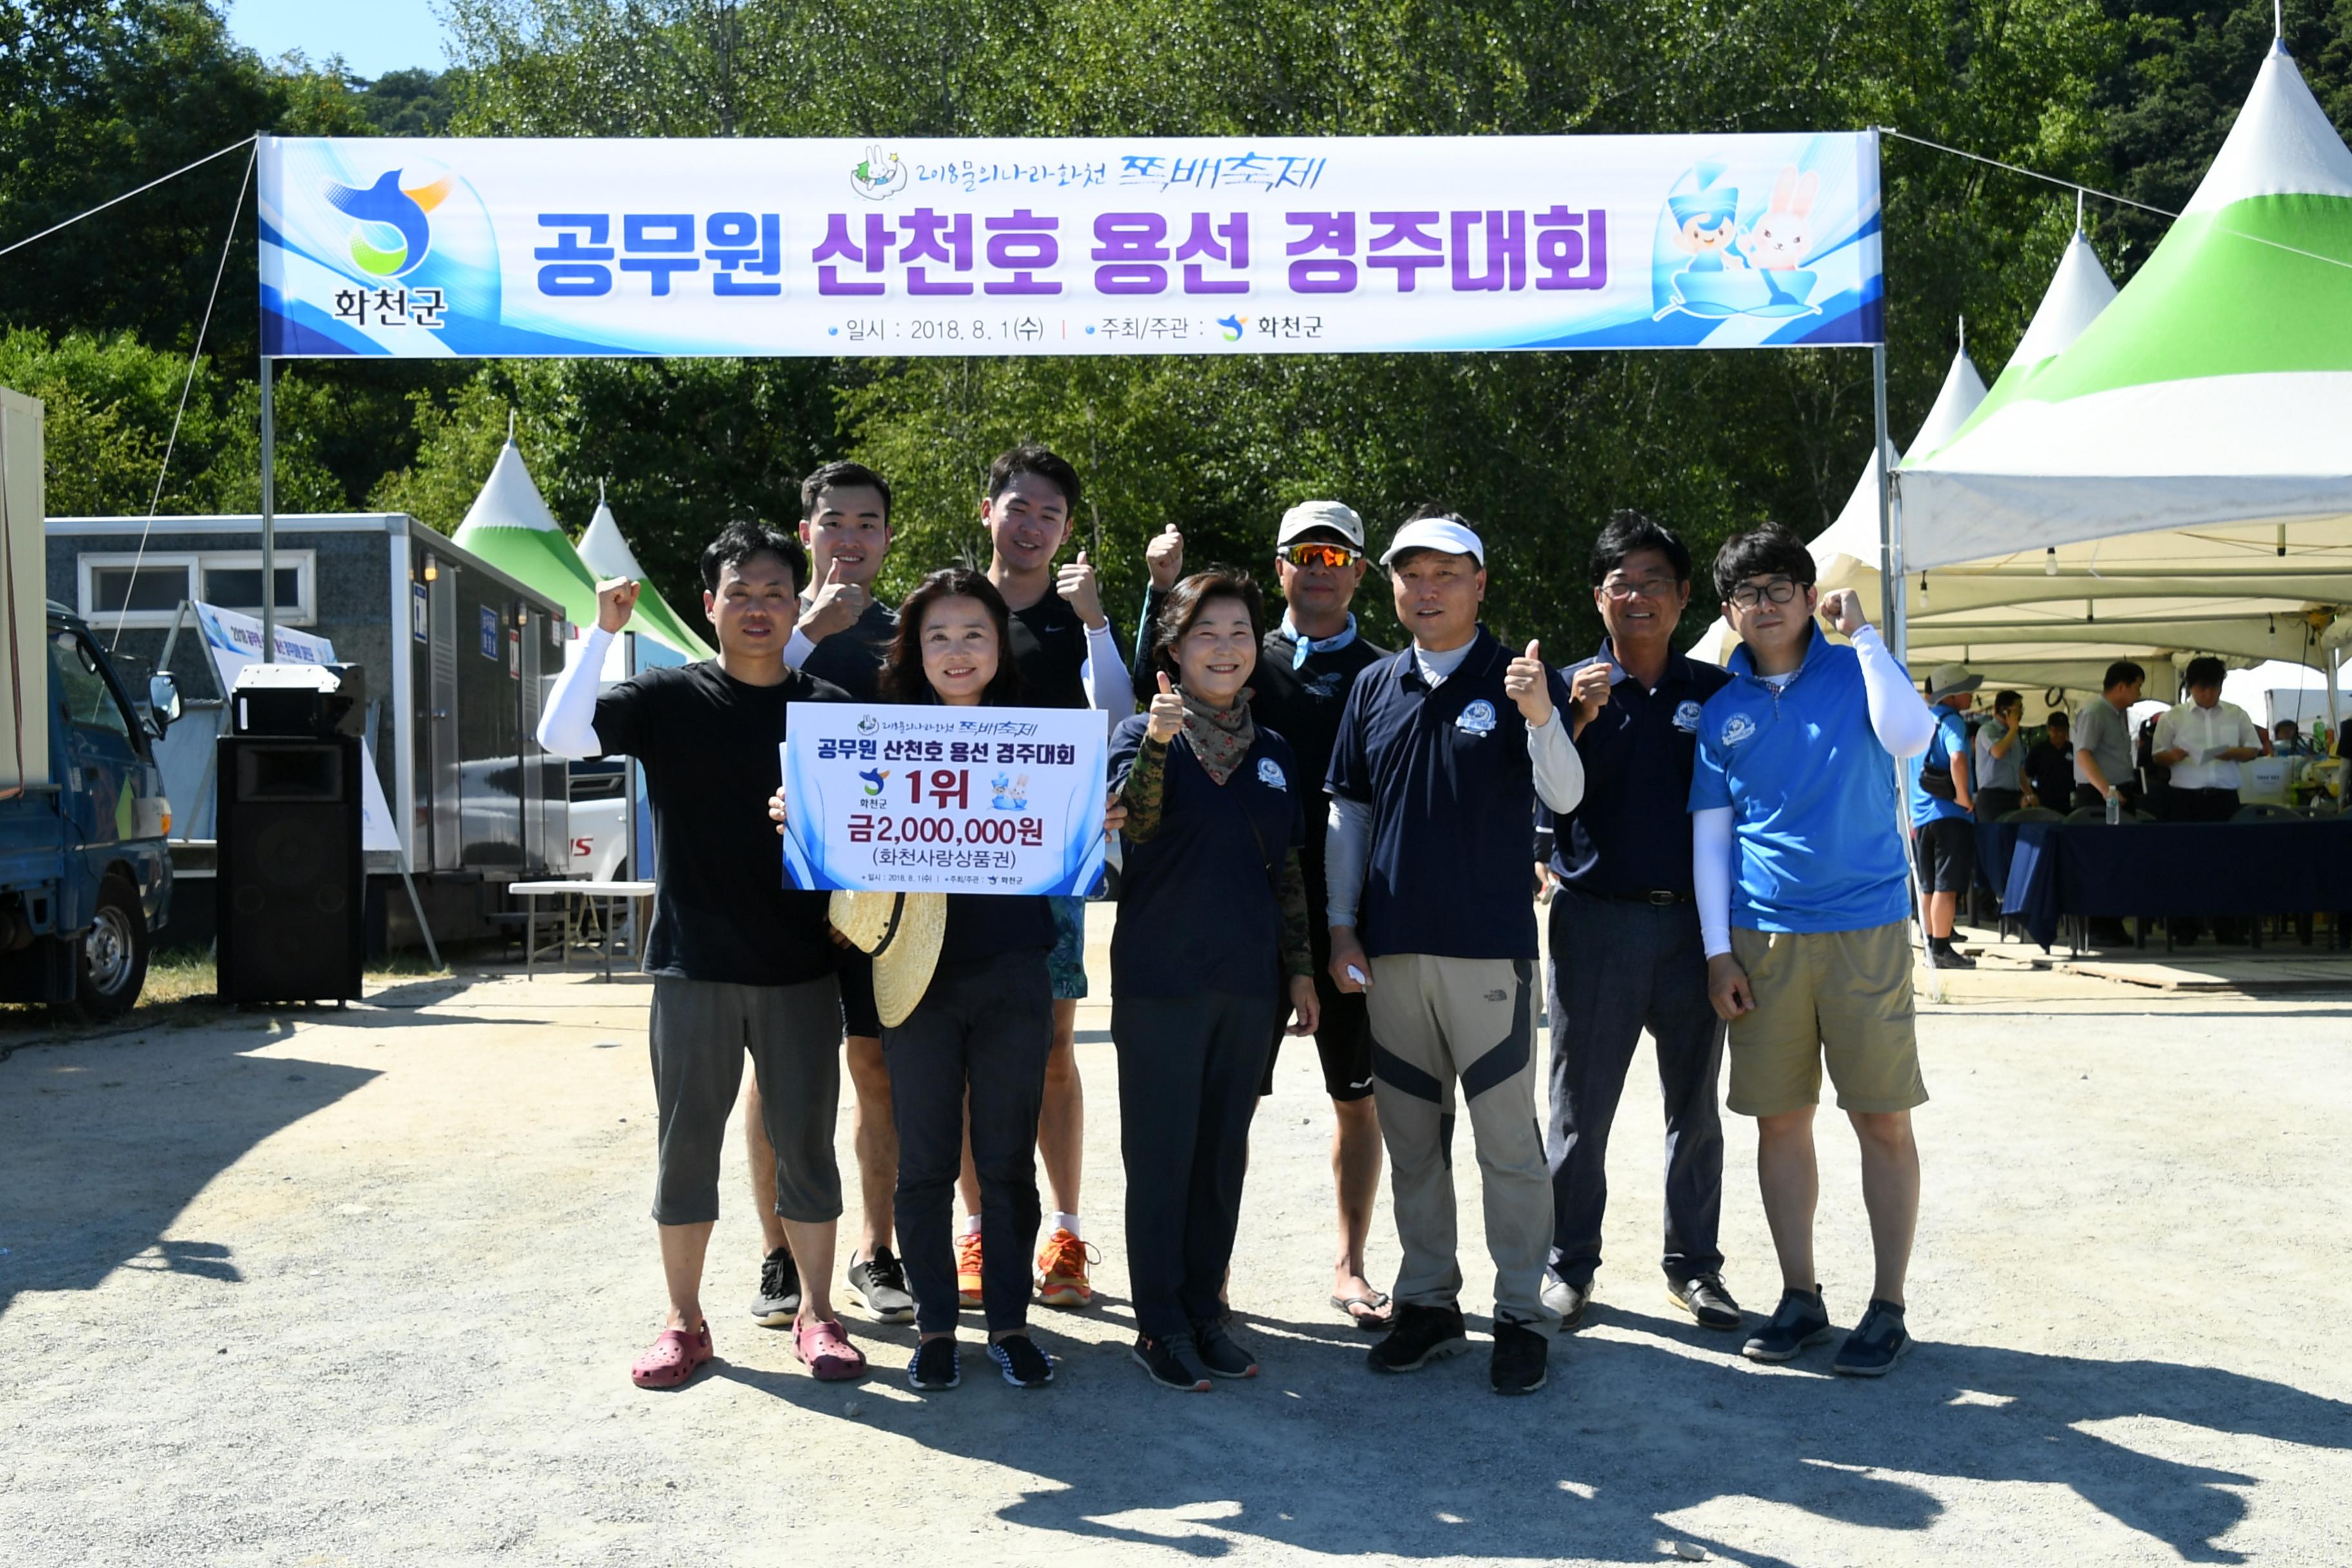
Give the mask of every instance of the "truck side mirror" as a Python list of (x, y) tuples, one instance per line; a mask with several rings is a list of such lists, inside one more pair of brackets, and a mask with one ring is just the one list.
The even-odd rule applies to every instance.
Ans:
[(156, 736), (160, 739), (171, 723), (182, 717), (183, 702), (174, 679), (169, 673), (159, 672), (150, 678), (148, 696), (151, 724)]

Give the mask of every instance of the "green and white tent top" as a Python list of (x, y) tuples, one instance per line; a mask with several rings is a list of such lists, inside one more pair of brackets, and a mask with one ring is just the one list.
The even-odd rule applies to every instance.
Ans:
[(2234, 126), (2189, 205), (2137, 275), (2065, 348), (1993, 392), (1950, 442), (1916, 453), (1896, 474), (1907, 566), (1915, 570), (1970, 564), (2072, 580), (2074, 598), (2117, 597), (2113, 579), (2146, 578), (2143, 598), (2205, 597), (2212, 576), (2228, 575), (2239, 599), (2335, 603), (2352, 597), (2352, 157), (2283, 47), (2273, 47)]
[(656, 638), (694, 661), (714, 658), (713, 652), (685, 618), (679, 616), (646, 577), (603, 495), (601, 487), (597, 509), (577, 546), (579, 557), (597, 579), (626, 577), (643, 585), (628, 628)]

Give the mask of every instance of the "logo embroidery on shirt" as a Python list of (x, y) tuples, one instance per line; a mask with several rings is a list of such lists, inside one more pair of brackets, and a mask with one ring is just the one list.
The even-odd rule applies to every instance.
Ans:
[(1466, 706), (1456, 721), (1459, 729), (1475, 735), (1484, 735), (1493, 731), (1497, 722), (1496, 709), (1487, 700), (1475, 700)]
[(1701, 712), (1701, 704), (1695, 700), (1685, 700), (1678, 705), (1673, 719), (1674, 727), (1685, 733), (1696, 733)]
[(1274, 789), (1286, 790), (1286, 778), (1278, 763), (1271, 758), (1262, 758), (1258, 765), (1258, 777), (1261, 784)]
[(1745, 712), (1735, 712), (1727, 719), (1720, 734), (1720, 743), (1727, 748), (1737, 747), (1754, 736), (1757, 727), (1752, 718)]

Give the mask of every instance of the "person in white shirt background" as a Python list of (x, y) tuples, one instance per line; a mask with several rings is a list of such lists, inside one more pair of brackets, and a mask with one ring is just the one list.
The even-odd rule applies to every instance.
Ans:
[[(2164, 819), (2174, 822), (2208, 823), (2228, 821), (2240, 807), (2241, 763), (2263, 755), (2266, 749), (2257, 728), (2244, 710), (2221, 700), (2225, 668), (2218, 658), (2203, 657), (2191, 660), (2183, 675), (2189, 698), (2159, 718), (2154, 738), (2152, 759), (2168, 767), (2171, 785), (2164, 799)], [(2174, 917), (2171, 932), (2176, 942), (2194, 942), (2200, 923), (2189, 917)], [(2216, 939), (2227, 942), (2236, 939), (2232, 921), (2216, 921)]]

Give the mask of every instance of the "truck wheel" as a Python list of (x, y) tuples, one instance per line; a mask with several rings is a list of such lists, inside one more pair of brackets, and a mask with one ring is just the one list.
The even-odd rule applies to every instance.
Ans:
[(142, 989), (151, 941), (135, 887), (119, 876), (110, 876), (102, 882), (93, 921), (79, 944), (74, 1010), (86, 1020), (102, 1022), (131, 1011)]

